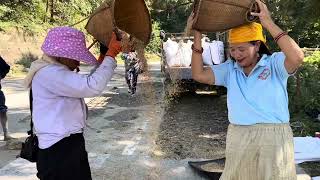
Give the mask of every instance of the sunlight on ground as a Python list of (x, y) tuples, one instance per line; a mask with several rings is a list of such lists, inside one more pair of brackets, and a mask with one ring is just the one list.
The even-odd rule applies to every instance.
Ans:
[(199, 135), (199, 137), (211, 139), (215, 139), (216, 138), (220, 136), (217, 134), (209, 135), (211, 134), (205, 134), (203, 135)]
[(196, 94), (205, 95), (215, 95), (218, 93), (215, 91), (196, 91)]
[(153, 150), (153, 154), (157, 156), (164, 156), (165, 154), (165, 153), (159, 150), (155, 150), (154, 152)]
[(186, 171), (186, 168), (182, 166), (180, 167), (178, 167), (172, 170), (170, 173), (171, 174), (175, 176), (179, 175), (179, 174), (183, 175)]
[(118, 144), (123, 145), (132, 145), (137, 143), (134, 141), (118, 141)]
[(147, 166), (148, 167), (154, 168), (157, 167), (157, 163), (147, 160), (142, 160), (140, 163)]
[(28, 136), (27, 132), (22, 132), (24, 133), (10, 133), (10, 137), (11, 136), (14, 138), (21, 139), (19, 138), (24, 138), (28, 137)]

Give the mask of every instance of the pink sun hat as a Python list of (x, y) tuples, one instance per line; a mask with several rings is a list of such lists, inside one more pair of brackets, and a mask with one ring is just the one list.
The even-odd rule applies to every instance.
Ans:
[(49, 56), (67, 58), (83, 62), (87, 64), (94, 65), (98, 64), (96, 59), (91, 52), (87, 49), (85, 40), (85, 36), (84, 33), (76, 29), (69, 27), (55, 27), (57, 28), (53, 28), (49, 31), (41, 48), (44, 53)]

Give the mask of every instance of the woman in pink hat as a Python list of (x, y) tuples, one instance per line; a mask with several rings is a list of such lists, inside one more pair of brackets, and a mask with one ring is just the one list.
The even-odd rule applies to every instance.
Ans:
[(83, 98), (88, 97), (93, 97), (101, 94), (114, 73), (116, 66), (115, 56), (121, 51), (120, 41), (117, 41), (114, 34), (108, 47), (109, 49), (103, 61), (91, 74), (87, 75), (79, 74), (76, 72), (81, 62), (91, 65), (96, 65), (97, 61), (94, 56), (90, 53), (86, 47), (84, 34), (78, 30), (68, 27), (58, 27), (50, 30), (42, 46), (42, 50), (44, 54), (42, 58), (32, 63), (30, 70), (25, 80), (25, 85), (32, 88), (33, 102), (33, 111), (32, 118), (35, 130), (39, 143), (39, 151), (37, 165), (37, 177), (43, 180), (65, 180), (69, 179), (86, 180), (91, 180), (91, 173), (83, 135), (83, 131), (87, 117), (87, 112), (86, 105)]

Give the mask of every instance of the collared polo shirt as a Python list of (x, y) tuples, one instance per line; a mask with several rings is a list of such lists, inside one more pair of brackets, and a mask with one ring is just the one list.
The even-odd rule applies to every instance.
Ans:
[(279, 52), (271, 55), (263, 55), (262, 57), (248, 76), (246, 76), (241, 66), (236, 62), (229, 59), (223, 64), (211, 66), (215, 77), (215, 85), (224, 86), (227, 88), (227, 96), (228, 116), (230, 123), (238, 125), (251, 125), (259, 123), (288, 123), (290, 118), (289, 116), (288, 103), (287, 82), (289, 75), (284, 65), (285, 57), (284, 53)]

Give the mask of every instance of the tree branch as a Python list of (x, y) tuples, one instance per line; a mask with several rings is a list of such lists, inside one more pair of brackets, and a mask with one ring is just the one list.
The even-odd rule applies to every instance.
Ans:
[(159, 9), (154, 10), (159, 13), (161, 13), (171, 11), (178, 8), (182, 6), (185, 6), (193, 3), (193, 1), (189, 0), (188, 2), (184, 3), (178, 4), (172, 7), (169, 7), (163, 10)]

